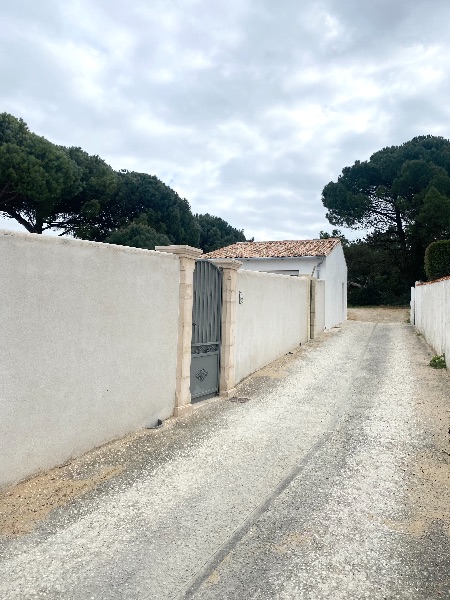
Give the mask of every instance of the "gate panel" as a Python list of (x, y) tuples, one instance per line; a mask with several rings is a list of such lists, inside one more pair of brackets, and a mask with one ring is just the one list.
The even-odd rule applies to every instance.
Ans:
[(218, 393), (219, 388), (220, 349), (221, 333), (221, 310), (222, 288), (222, 271), (211, 263), (206, 261), (197, 261), (194, 273), (193, 312), (193, 320), (191, 354), (191, 380), (190, 387), (192, 399), (200, 398)]

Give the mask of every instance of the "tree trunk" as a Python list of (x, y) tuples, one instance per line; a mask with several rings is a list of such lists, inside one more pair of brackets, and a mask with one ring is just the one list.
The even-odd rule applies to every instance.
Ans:
[(17, 212), (10, 210), (6, 210), (5, 213), (24, 227), (28, 232), (33, 233), (42, 233), (42, 226), (40, 231), (36, 229), (36, 225), (25, 219), (18, 213), (15, 213)]
[(403, 227), (403, 223), (401, 218), (401, 214), (398, 208), (396, 207), (395, 206), (395, 211), (396, 229), (397, 233), (402, 249), (406, 256), (407, 252), (407, 244), (405, 232)]

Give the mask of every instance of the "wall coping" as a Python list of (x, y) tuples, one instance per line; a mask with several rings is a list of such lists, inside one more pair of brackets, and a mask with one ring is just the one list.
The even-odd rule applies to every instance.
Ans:
[(39, 234), (14, 230), (0, 229), (0, 240), (14, 239), (21, 243), (28, 244), (27, 243), (51, 246), (74, 247), (80, 248), (89, 247), (100, 252), (110, 252), (132, 254), (140, 254), (150, 256), (156, 258), (158, 253), (152, 250), (103, 242), (98, 242), (87, 240), (77, 239), (64, 236), (56, 236), (48, 234)]
[(203, 254), (203, 250), (187, 245), (170, 245), (168, 246), (156, 246), (154, 251), (158, 252), (174, 254), (181, 258), (186, 258), (197, 259)]
[(416, 282), (416, 285), (417, 287), (426, 285), (430, 285), (436, 283), (442, 282), (443, 281), (450, 280), (450, 276), (446, 276), (438, 279), (425, 282)]
[(233, 259), (205, 259), (212, 263), (216, 266), (220, 268), (239, 270), (243, 263), (237, 260)]

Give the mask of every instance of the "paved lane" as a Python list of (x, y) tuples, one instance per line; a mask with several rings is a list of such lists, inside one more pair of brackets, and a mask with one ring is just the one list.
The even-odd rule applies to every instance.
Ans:
[(145, 598), (450, 598), (450, 519), (448, 510), (449, 458), (445, 453), (445, 410), (450, 409), (449, 374), (430, 371), (426, 347), (407, 323), (349, 322), (310, 347), (253, 377), (240, 388), (240, 395), (249, 398), (247, 403), (213, 402), (193, 414), (122, 448), (123, 473), (54, 513), (30, 534), (1, 542), (0, 598), (126, 599)]

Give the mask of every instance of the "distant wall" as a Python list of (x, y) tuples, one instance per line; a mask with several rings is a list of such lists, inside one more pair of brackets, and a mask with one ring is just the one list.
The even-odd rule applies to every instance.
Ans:
[[(237, 293), (238, 299), (236, 319), (236, 365), (235, 378), (236, 384), (245, 377), (308, 340), (309, 282), (304, 278), (241, 270), (237, 274)], [(239, 303), (239, 292), (241, 296), (242, 303)]]
[(325, 328), (330, 329), (346, 320), (347, 316), (347, 267), (343, 250), (341, 245), (337, 245), (325, 259), (318, 271), (317, 277), (326, 281), (325, 296)]
[(179, 261), (175, 255), (53, 237), (0, 231), (0, 486), (15, 482), (36, 472), (59, 464), (88, 450), (173, 414), (176, 376), (179, 287)]
[(410, 310), (410, 320), (411, 324), (415, 324), (415, 288), (411, 286), (411, 291)]
[(423, 334), (426, 340), (433, 348), (438, 355), (445, 354), (447, 365), (450, 365), (450, 278), (447, 278), (424, 284), (416, 284), (413, 300), (415, 325), (418, 331)]

